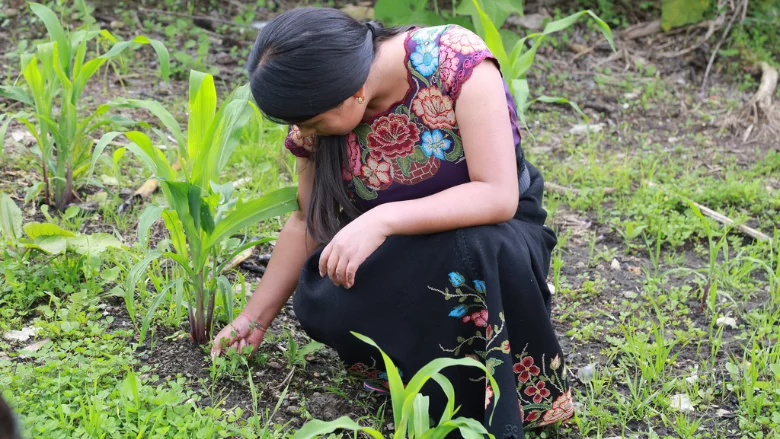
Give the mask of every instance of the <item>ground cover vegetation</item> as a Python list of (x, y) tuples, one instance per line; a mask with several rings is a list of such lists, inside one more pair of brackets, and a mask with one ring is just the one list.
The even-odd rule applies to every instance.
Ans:
[(431, 419), (418, 387), (432, 379), (448, 393), (441, 367), (480, 367), (472, 362), (435, 361), (404, 386), (388, 366), (389, 397), (366, 393), (331, 350), (305, 337), (290, 305), (281, 312), (255, 357), (233, 352), (212, 361), (208, 354), (212, 331), (234, 317), (262, 278), (274, 238), (295, 204), (295, 159), (281, 147), (287, 128), (262, 119), (247, 94), (244, 63), (258, 29), (275, 14), (300, 5), (337, 7), (362, 20), (377, 19), (391, 25), (457, 23), (479, 32), (499, 59), (523, 120), (525, 154), (546, 176), (548, 221), (559, 236), (548, 281), (555, 291), (553, 316), (574, 391), (577, 416), (570, 422), (526, 435), (547, 438), (773, 438), (780, 432), (780, 149), (780, 106), (777, 102), (780, 6), (773, 0), (674, 0), (631, 2), (620, 0), (459, 0), (133, 2), (63, 1), (36, 3), (0, 0), (0, 273), (0, 391), (18, 415), (25, 437), (308, 437), (358, 433), (374, 437), (434, 437), (457, 428), (467, 437), (479, 433), (481, 424), (459, 418), (454, 406), (441, 419)]

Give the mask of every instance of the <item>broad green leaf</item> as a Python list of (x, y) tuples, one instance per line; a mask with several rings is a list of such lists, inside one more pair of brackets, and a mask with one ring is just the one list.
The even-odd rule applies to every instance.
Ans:
[(23, 229), (22, 230), (23, 218), (23, 214), (21, 210), (9, 195), (0, 192), (0, 231), (6, 240), (15, 241), (22, 237)]
[(374, 429), (361, 426), (347, 416), (344, 416), (329, 422), (318, 420), (314, 420), (307, 423), (293, 435), (293, 439), (311, 439), (327, 435), (337, 430), (345, 430), (357, 432), (363, 432), (376, 439), (383, 439), (382, 433)]
[(139, 217), (137, 235), (138, 242), (144, 247), (146, 247), (150, 229), (154, 223), (156, 221), (161, 217), (163, 210), (162, 206), (152, 205), (148, 205)]
[(178, 216), (175, 210), (165, 210), (162, 215), (165, 224), (170, 234), (172, 243), (176, 252), (182, 255), (188, 255), (186, 239), (181, 221), (179, 221)]
[(164, 181), (162, 184), (163, 188), (169, 192), (169, 202), (176, 212), (189, 245), (190, 255), (193, 261), (196, 261), (195, 267), (201, 267), (205, 262), (205, 254), (201, 256), (201, 248), (209, 249), (202, 245), (200, 231), (195, 225), (195, 220), (191, 214), (189, 198), (192, 186), (188, 183), (184, 182)]
[(439, 424), (440, 425), (452, 419), (456, 411), (455, 406), (455, 400), (454, 389), (450, 381), (443, 375), (439, 373), (431, 374), (431, 379), (437, 382), (447, 397), (447, 404), (445, 410), (442, 414)]
[(89, 61), (79, 69), (77, 78), (75, 79), (74, 84), (73, 99), (78, 100), (80, 97), (88, 81), (106, 61), (106, 59), (97, 58)]
[(130, 269), (125, 280), (124, 290), (125, 294), (124, 296), (128, 312), (134, 324), (135, 324), (135, 305), (134, 296), (135, 290), (142, 277), (146, 272), (147, 267), (154, 261), (160, 257), (162, 253), (155, 251), (153, 251), (146, 254), (144, 258), (133, 266)]
[(201, 150), (211, 147), (203, 142), (215, 116), (217, 100), (213, 76), (191, 69), (189, 81), (189, 108), (188, 125), (187, 148), (189, 157), (193, 158), (193, 173), (199, 172), (199, 167), (208, 165), (202, 162)]
[(185, 142), (179, 124), (169, 111), (164, 108), (159, 102), (147, 100), (136, 100), (118, 99), (113, 101), (110, 105), (117, 107), (125, 107), (145, 109), (151, 112), (171, 133), (177, 143), (180, 150), (186, 153)]
[[(201, 158), (202, 168), (206, 170), (200, 177), (201, 184), (205, 187), (209, 182), (218, 180), (220, 173), (234, 152), (240, 140), (244, 128), (252, 115), (252, 111), (249, 105), (249, 86), (242, 86), (237, 89), (220, 109), (206, 135), (205, 140), (209, 146), (208, 154)], [(193, 172), (193, 180), (198, 181), (195, 176), (197, 168)]]
[(535, 40), (531, 48), (522, 53), (519, 57), (512, 62), (511, 74), (512, 78), (519, 79), (526, 79), (526, 74), (534, 62), (535, 56), (540, 45), (544, 38), (544, 36), (538, 36)]
[(97, 233), (89, 235), (84, 234), (68, 239), (67, 244), (68, 249), (82, 255), (99, 255), (106, 251), (109, 248), (121, 248), (122, 246), (121, 242), (114, 236), (106, 233)]
[(39, 3), (31, 2), (29, 4), (34, 14), (38, 16), (44, 23), (52, 41), (57, 43), (60, 47), (59, 56), (59, 65), (66, 74), (70, 74), (70, 45), (62, 26), (58, 18), (51, 9)]
[(380, 353), (382, 357), (387, 375), (391, 396), (395, 426), (397, 431), (405, 432), (405, 427), (402, 422), (402, 418), (404, 399), (407, 394), (403, 382), (397, 369), (390, 357), (371, 339), (363, 335), (351, 331), (351, 334), (360, 340), (376, 348)]
[(199, 236), (200, 236), (201, 222), (201, 210), (202, 204), (201, 195), (202, 191), (200, 186), (196, 185), (188, 185), (188, 199), (189, 213), (193, 220), (193, 225)]
[(47, 107), (45, 99), (44, 81), (38, 65), (38, 60), (36, 56), (32, 55), (22, 69), (22, 74), (26, 82), (32, 93), (33, 100), (38, 111), (42, 111)]
[(61, 228), (56, 224), (46, 223), (31, 222), (24, 225), (23, 229), (25, 233), (30, 240), (34, 240), (41, 236), (61, 236), (71, 238), (77, 236), (73, 233)]
[(24, 89), (23, 87), (15, 86), (0, 86), (0, 96), (18, 101), (19, 102), (29, 105), (33, 105), (33, 101)]
[(86, 178), (88, 179), (92, 177), (94, 170), (95, 165), (97, 161), (100, 157), (107, 145), (113, 141), (117, 137), (123, 133), (117, 132), (110, 132), (105, 134), (104, 134), (95, 146), (93, 151), (91, 160), (91, 164), (87, 173)]
[[(479, 4), (484, 12), (489, 18), (496, 28), (501, 28), (511, 13), (515, 12), (521, 15), (523, 14), (523, 4), (522, 0), (480, 0)], [(460, 15), (470, 15), (478, 34), (483, 35), (484, 30), (477, 10), (473, 2), (466, 1), (461, 1), (456, 9), (456, 13)]]
[(217, 279), (218, 288), (222, 296), (223, 303), (226, 316), (226, 321), (232, 322), (234, 319), (234, 313), (233, 309), (234, 299), (234, 294), (233, 289), (227, 277), (221, 274)]
[(516, 102), (518, 118), (523, 125), (523, 126), (527, 128), (527, 123), (525, 113), (529, 105), (528, 103), (529, 91), (528, 83), (526, 79), (513, 79), (511, 82), (512, 93), (514, 96)]
[(497, 59), (503, 72), (509, 72), (511, 68), (504, 46), (502, 38), (497, 28), (488, 16), (482, 9), (477, 0), (472, 0), (473, 4), (477, 11), (484, 31), (484, 40), (490, 50)]
[(199, 210), (200, 216), (200, 228), (208, 234), (212, 233), (215, 227), (214, 217), (212, 213), (211, 208), (209, 204), (205, 198), (201, 198), (200, 201), (201, 206)]
[(71, 206), (66, 209), (66, 210), (62, 216), (62, 220), (65, 221), (75, 218), (80, 213), (81, 209), (77, 206)]
[(166, 83), (169, 81), (170, 71), (170, 56), (168, 51), (164, 44), (160, 40), (150, 39), (149, 43), (155, 51), (158, 57), (160, 65), (160, 68), (163, 79)]
[(260, 221), (288, 213), (298, 209), (297, 194), (297, 188), (289, 187), (274, 191), (250, 202), (237, 206), (235, 210), (224, 217), (216, 226), (213, 233), (208, 235), (203, 246), (204, 251), (208, 251), (213, 246), (222, 240), (246, 227), (256, 224)]
[(533, 100), (539, 102), (559, 104), (567, 104), (571, 106), (581, 117), (587, 121), (589, 120), (588, 116), (581, 110), (577, 103), (569, 100), (565, 98), (559, 97), (541, 96)]
[(599, 17), (594, 13), (589, 10), (587, 12), (595, 21), (600, 30), (609, 43), (611, 48), (612, 48), (613, 52), (616, 51), (615, 45), (614, 44), (612, 32), (610, 27)]
[(148, 136), (140, 132), (135, 131), (131, 131), (124, 134), (133, 143), (127, 146), (127, 150), (136, 154), (141, 158), (147, 168), (151, 170), (155, 175), (167, 180), (171, 180), (175, 178), (175, 174), (163, 153), (158, 149), (153, 146), (151, 141)]
[(711, 8), (711, 0), (661, 0), (661, 27), (666, 32), (674, 28), (703, 21), (705, 15)]
[(543, 35), (547, 35), (564, 30), (576, 23), (579, 18), (587, 14), (587, 11), (580, 11), (575, 13), (561, 19), (549, 22), (545, 27), (542, 33)]
[(413, 407), (413, 420), (412, 424), (415, 437), (419, 438), (427, 431), (430, 429), (429, 404), (429, 398), (418, 393), (414, 398)]
[(31, 246), (31, 247), (52, 255), (57, 255), (62, 254), (66, 251), (68, 238), (63, 236), (47, 235), (36, 237)]
[(126, 148), (122, 147), (115, 150), (112, 156), (113, 162), (113, 168), (116, 172), (118, 169), (118, 165), (121, 159), (124, 155), (126, 151)]

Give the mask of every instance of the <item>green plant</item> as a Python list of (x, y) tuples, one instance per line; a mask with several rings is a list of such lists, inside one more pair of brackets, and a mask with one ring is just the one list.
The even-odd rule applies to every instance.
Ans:
[[(479, 421), (462, 417), (452, 419), (457, 412), (454, 399), (454, 390), (449, 380), (439, 373), (442, 369), (453, 366), (467, 366), (478, 367), (486, 373), (488, 379), (496, 400), (501, 396), (497, 384), (485, 365), (471, 358), (439, 358), (430, 362), (419, 370), (405, 386), (396, 367), (392, 361), (373, 340), (363, 335), (352, 332), (353, 335), (362, 341), (378, 349), (383, 359), (388, 378), (395, 425), (394, 439), (409, 438), (429, 438), (444, 437), (449, 433), (457, 429), (465, 437), (479, 437), (483, 435), (493, 438)], [(378, 439), (383, 437), (380, 432), (372, 428), (363, 427), (349, 417), (345, 416), (329, 422), (318, 420), (308, 422), (294, 435), (294, 439), (305, 439), (314, 438), (329, 434), (338, 429), (343, 429), (356, 432), (360, 431)], [(419, 393), (425, 383), (432, 379), (440, 386), (448, 398), (448, 402), (439, 422), (432, 427), (429, 412), (429, 398)]]
[[(559, 20), (548, 23), (541, 33), (532, 33), (521, 38), (515, 43), (510, 53), (506, 51), (503, 39), (496, 25), (482, 8), (478, 0), (472, 0), (482, 26), (482, 31), (478, 31), (501, 66), (503, 75), (509, 83), (511, 92), (515, 98), (519, 117), (522, 123), (526, 124), (525, 112), (534, 102), (557, 103), (569, 104), (581, 115), (586, 119), (588, 119), (575, 103), (565, 98), (559, 97), (541, 96), (529, 101), (530, 92), (526, 76), (534, 61), (537, 50), (547, 37), (552, 34), (564, 30), (571, 26), (583, 16), (588, 15), (593, 19), (613, 50), (615, 50), (611, 30), (609, 26), (590, 10), (581, 11)], [(529, 49), (525, 43), (529, 40), (533, 42)]]
[[(222, 273), (223, 267), (235, 255), (253, 246), (269, 240), (255, 241), (242, 245), (226, 257), (225, 244), (231, 235), (262, 220), (285, 214), (297, 208), (296, 188), (290, 187), (277, 190), (252, 201), (241, 203), (233, 195), (233, 182), (220, 183), (220, 174), (235, 150), (243, 129), (253, 112), (258, 113), (249, 100), (249, 89), (247, 85), (237, 88), (217, 110), (217, 97), (213, 76), (201, 72), (190, 71), (189, 114), (186, 142), (178, 125), (172, 115), (157, 102), (125, 100), (122, 105), (148, 109), (162, 122), (175, 138), (179, 147), (175, 150), (181, 170), (177, 172), (162, 152), (153, 146), (151, 139), (145, 134), (137, 131), (126, 132), (125, 136), (133, 143), (127, 146), (127, 151), (136, 154), (159, 181), (168, 205), (163, 208), (150, 206), (142, 216), (145, 224), (149, 224), (161, 216), (170, 234), (174, 252), (166, 251), (148, 255), (131, 270), (143, 271), (150, 262), (160, 256), (168, 257), (177, 263), (186, 275), (184, 286), (189, 298), (189, 317), (192, 339), (203, 345), (210, 338), (216, 297), (220, 292), (228, 318), (232, 318), (233, 290), (228, 279)], [(127, 284), (125, 294), (131, 296), (136, 285)], [(162, 300), (159, 296), (150, 308), (152, 313)], [(103, 149), (96, 148), (94, 162)]]
[(306, 363), (306, 356), (319, 350), (325, 346), (322, 343), (312, 340), (301, 348), (295, 340), (291, 331), (285, 330), (287, 337), (288, 344), (284, 354), (290, 365), (293, 366), (298, 365), (303, 367)]
[[(74, 186), (88, 181), (91, 153), (96, 144), (91, 135), (110, 123), (128, 121), (120, 117), (105, 117), (111, 106), (103, 104), (90, 114), (80, 114), (82, 95), (89, 81), (107, 61), (118, 56), (128, 47), (143, 44), (151, 44), (158, 56), (163, 77), (167, 80), (169, 67), (169, 54), (161, 42), (139, 36), (130, 41), (116, 41), (107, 30), (98, 31), (87, 28), (72, 32), (66, 31), (53, 11), (44, 5), (30, 2), (30, 8), (46, 26), (49, 36), (49, 42), (37, 46), (35, 53), (21, 55), (21, 72), (25, 86), (0, 86), (0, 95), (16, 100), (26, 105), (30, 110), (12, 114), (0, 129), (0, 134), (4, 134), (7, 123), (13, 118), (24, 124), (36, 141), (37, 147), (33, 150), (40, 160), (42, 180), (37, 186), (37, 191), (43, 190), (46, 204), (52, 204), (59, 210), (63, 210), (72, 200)], [(86, 61), (88, 43), (99, 36), (115, 42), (110, 50), (101, 56)], [(103, 136), (98, 144), (109, 143), (119, 134), (110, 133)], [(0, 152), (3, 140), (0, 136)]]

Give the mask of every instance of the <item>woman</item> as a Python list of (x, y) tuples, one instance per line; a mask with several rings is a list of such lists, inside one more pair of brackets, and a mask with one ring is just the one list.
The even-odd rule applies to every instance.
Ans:
[[(303, 8), (281, 14), (261, 29), (248, 62), (254, 100), (267, 117), (292, 126), (285, 144), (298, 158), (300, 211), (292, 215), (280, 235), (262, 282), (242, 313), (215, 337), (214, 356), (225, 346), (258, 348), (266, 329), (295, 290), (294, 310), (307, 335), (334, 348), (352, 371), (365, 375), (367, 388), (384, 391), (379, 352), (350, 335), (351, 330), (371, 337), (394, 361), (405, 378), (436, 357), (471, 357), (486, 362), (502, 390), (492, 423), (487, 422), (496, 398), (482, 371), (462, 366), (443, 372), (453, 383), (460, 415), (480, 419), (496, 437), (523, 437), (523, 428), (548, 425), (572, 416), (573, 410), (560, 348), (550, 321), (550, 292), (545, 282), (556, 237), (544, 224), (546, 213), (541, 207), (543, 180), (539, 172), (524, 159), (514, 104), (494, 58), (478, 35), (456, 25), (427, 28), (384, 28), (374, 23), (362, 24), (334, 9)], [(441, 413), (446, 399), (433, 383), (427, 388), (433, 413)]]

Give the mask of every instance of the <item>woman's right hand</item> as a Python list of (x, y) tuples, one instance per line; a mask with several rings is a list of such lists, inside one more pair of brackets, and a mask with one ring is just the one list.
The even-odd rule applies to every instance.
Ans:
[(212, 359), (221, 354), (223, 350), (226, 350), (232, 347), (237, 349), (239, 353), (243, 351), (245, 347), (252, 346), (252, 354), (256, 351), (261, 343), (265, 334), (265, 329), (262, 327), (256, 327), (247, 315), (241, 313), (228, 325), (223, 328), (216, 336), (211, 351)]

